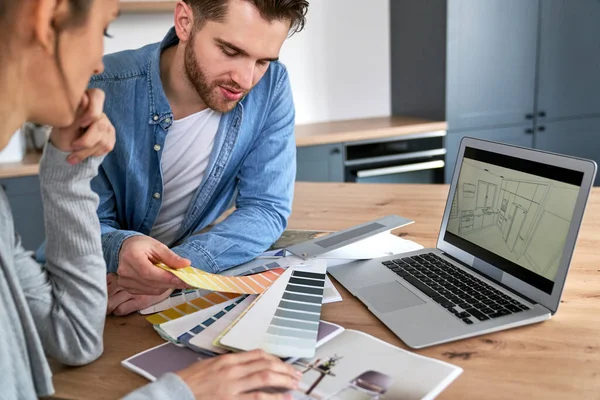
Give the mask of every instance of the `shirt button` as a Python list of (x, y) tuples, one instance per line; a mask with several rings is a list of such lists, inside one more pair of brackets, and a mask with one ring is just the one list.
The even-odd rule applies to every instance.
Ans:
[(166, 118), (165, 121), (165, 123), (169, 124), (170, 122), (171, 124), (171, 119), (170, 118)]
[(158, 121), (159, 117), (158, 115), (154, 115), (153, 118), (154, 121)]
[(157, 192), (153, 194), (153, 197), (156, 199), (160, 199), (161, 196), (160, 193)]
[(157, 144), (154, 145), (154, 150), (158, 152), (159, 151), (161, 150), (161, 146)]

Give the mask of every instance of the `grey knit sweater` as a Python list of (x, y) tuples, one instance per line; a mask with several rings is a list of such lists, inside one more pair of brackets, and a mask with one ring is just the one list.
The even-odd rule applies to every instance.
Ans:
[[(13, 221), (5, 194), (0, 190), (0, 399), (33, 399), (53, 393), (51, 374), (46, 355), (69, 365), (82, 365), (93, 361), (101, 355), (103, 348), (102, 340), (106, 308), (106, 269), (102, 254), (100, 228), (96, 213), (98, 198), (90, 188), (90, 180), (95, 176), (102, 158), (89, 159), (77, 166), (69, 166), (65, 160), (67, 155), (48, 144), (40, 165), (41, 190), (44, 207), (47, 263), (43, 266), (36, 263), (31, 254), (23, 249), (13, 227)], [(129, 395), (128, 399), (176, 398), (181, 399), (193, 399), (191, 391), (176, 374), (168, 374), (157, 381)]]

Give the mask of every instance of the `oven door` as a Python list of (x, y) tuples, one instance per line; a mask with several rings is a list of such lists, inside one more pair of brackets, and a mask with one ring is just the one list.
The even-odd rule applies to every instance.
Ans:
[(444, 183), (445, 151), (443, 143), (443, 137), (440, 135), (388, 142), (370, 143), (362, 148), (347, 148), (348, 159), (345, 163), (345, 178), (346, 182), (367, 183)]

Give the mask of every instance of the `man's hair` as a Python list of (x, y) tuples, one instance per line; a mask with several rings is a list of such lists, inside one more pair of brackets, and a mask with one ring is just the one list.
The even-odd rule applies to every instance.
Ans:
[[(306, 15), (309, 5), (308, 0), (244, 0), (252, 4), (266, 21), (283, 20), (290, 20), (290, 35), (300, 31), (304, 28), (306, 21)], [(207, 21), (223, 21), (226, 16), (229, 0), (184, 0), (193, 10), (195, 17), (195, 29), (198, 30), (202, 28)]]

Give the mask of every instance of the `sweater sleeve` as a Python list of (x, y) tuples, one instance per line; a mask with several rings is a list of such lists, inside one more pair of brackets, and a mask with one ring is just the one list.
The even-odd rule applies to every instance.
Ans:
[(16, 248), (14, 258), (18, 276), (44, 348), (48, 355), (67, 365), (81, 365), (89, 363), (99, 357), (103, 349), (103, 333), (107, 301), (106, 286), (106, 269), (102, 252), (99, 222), (96, 213), (99, 197), (90, 189), (90, 181), (96, 174), (102, 158), (90, 158), (75, 166), (69, 165), (66, 161), (67, 154), (48, 144), (45, 149), (40, 166), (40, 182), (44, 212), (45, 232), (47, 241), (46, 250), (47, 262), (43, 266), (34, 261), (32, 253), (24, 250), (19, 243)]
[(172, 399), (183, 400), (194, 400), (195, 398), (189, 387), (185, 383), (177, 374), (171, 373), (167, 373), (156, 381), (141, 388), (131, 393), (121, 400), (164, 400)]

